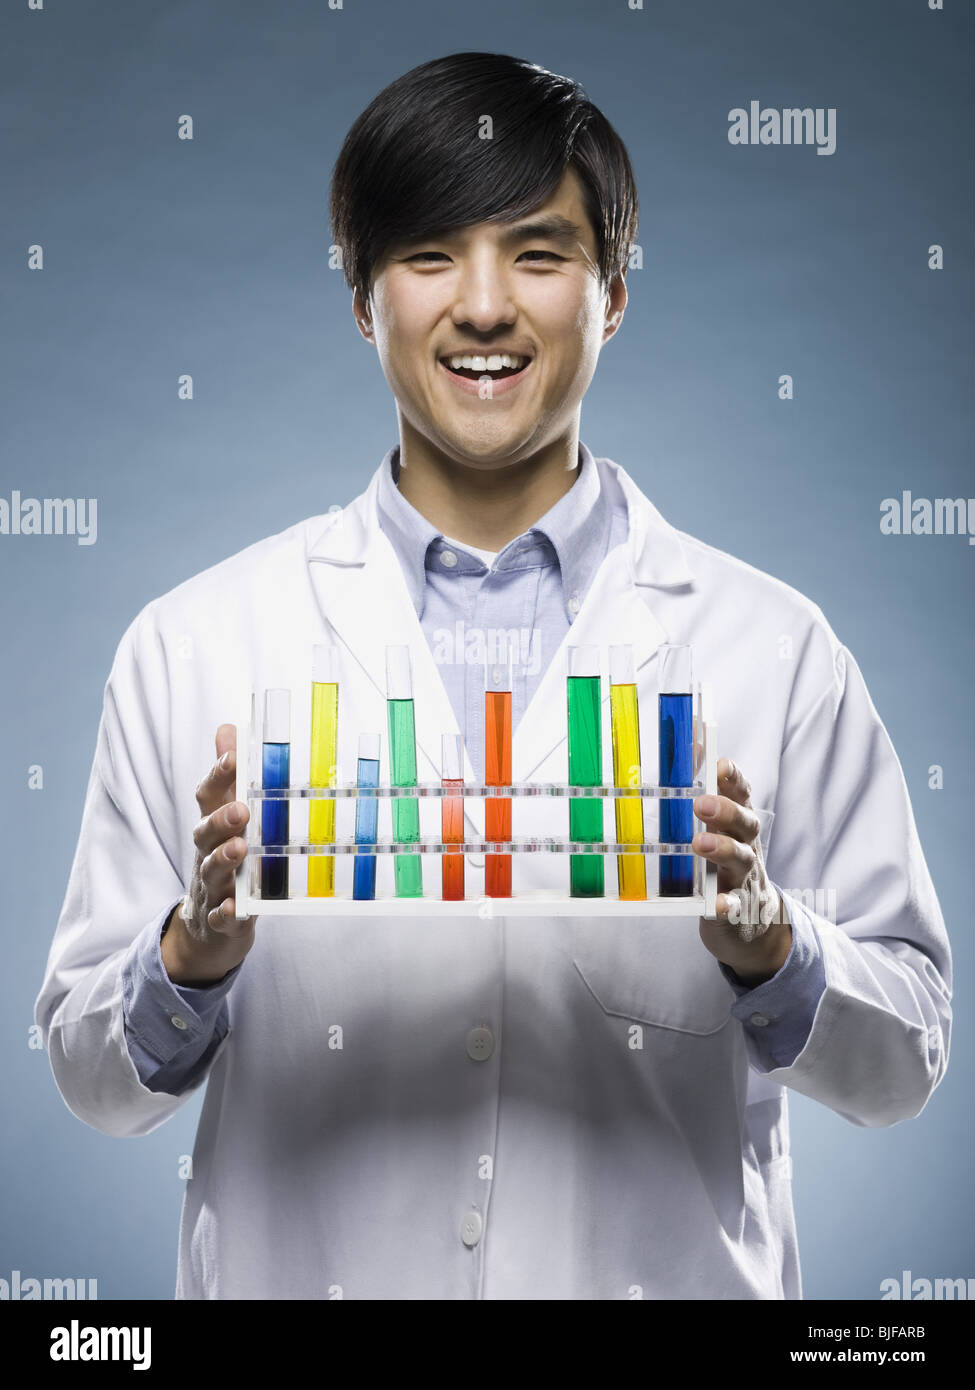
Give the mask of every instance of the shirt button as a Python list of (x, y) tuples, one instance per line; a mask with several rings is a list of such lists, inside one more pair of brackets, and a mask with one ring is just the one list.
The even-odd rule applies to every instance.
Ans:
[(582, 606), (577, 595), (573, 594), (568, 601), (567, 607), (572, 614), (577, 614)]
[(479, 1212), (473, 1210), (465, 1215), (461, 1224), (461, 1238), (465, 1246), (472, 1247), (476, 1245), (481, 1238), (483, 1227), (483, 1222)]
[(441, 561), (444, 566), (449, 567), (454, 567), (457, 563), (457, 556), (452, 550), (444, 550), (441, 554)]
[(466, 1045), (468, 1054), (474, 1061), (485, 1061), (492, 1055), (495, 1044), (495, 1039), (490, 1029), (483, 1027), (478, 1027), (471, 1030), (467, 1036)]
[(752, 1025), (759, 1027), (768, 1026), (769, 1020), (765, 1015), (756, 1012), (750, 1016), (749, 1021)]
[(170, 1020), (173, 1026), (180, 1030), (186, 1030), (189, 1026), (187, 1021), (181, 1016), (177, 1014), (172, 1014)]

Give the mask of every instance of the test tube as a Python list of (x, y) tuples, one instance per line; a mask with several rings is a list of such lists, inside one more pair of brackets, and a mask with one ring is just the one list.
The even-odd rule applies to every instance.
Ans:
[[(568, 762), (569, 784), (581, 786), (598, 786), (602, 783), (601, 685), (598, 646), (568, 646), (567, 702), (568, 712)], [(603, 840), (603, 797), (571, 797), (569, 801), (569, 827), (571, 840), (597, 842)], [(600, 897), (604, 895), (604, 867), (602, 854), (570, 854), (570, 897)]]
[[(337, 728), (339, 681), (339, 649), (333, 644), (313, 646), (312, 661), (310, 787), (334, 787), (336, 783)], [(309, 811), (309, 844), (335, 843), (336, 805), (334, 798), (311, 799)], [(312, 897), (334, 896), (335, 854), (309, 856), (307, 896)]]
[[(264, 789), (288, 788), (290, 784), (291, 693), (289, 689), (268, 689), (265, 694), (262, 758), (262, 785)], [(289, 803), (287, 799), (262, 800), (262, 844), (267, 847), (284, 847), (289, 841)], [(289, 895), (289, 868), (287, 856), (277, 857), (265, 854), (261, 862), (261, 897), (267, 899), (286, 899)]]
[[(464, 787), (464, 756), (462, 735), (443, 733), (442, 738), (442, 787)], [(443, 842), (461, 844), (464, 840), (464, 799), (462, 795), (441, 798), (441, 833)], [(465, 895), (464, 859), (463, 853), (453, 854), (443, 853), (442, 858), (442, 899), (447, 900), (463, 900)]]
[[(638, 701), (632, 645), (623, 644), (609, 646), (610, 696), (614, 783), (617, 787), (639, 787), (642, 782)], [(615, 805), (616, 836), (619, 843), (643, 843), (644, 835), (643, 797), (616, 798)], [(617, 855), (619, 899), (641, 900), (646, 898), (646, 868), (644, 856), (640, 854)]]
[[(249, 730), (246, 753), (246, 787), (244, 799), (250, 813), (245, 833), (248, 843), (256, 843), (259, 836), (256, 818), (248, 798), (251, 790), (258, 788), (260, 776), (258, 752), (258, 707), (257, 692), (252, 689), (250, 699)], [(249, 856), (249, 867), (247, 880), (248, 892), (253, 895), (257, 892), (258, 862), (256, 856)], [(237, 756), (241, 757), (241, 751), (238, 747)]]
[[(399, 787), (417, 787), (417, 774), (414, 709), (410, 652), (406, 645), (389, 645), (386, 649), (387, 705), (391, 785)], [(419, 816), (418, 799), (414, 796), (392, 798), (393, 838), (397, 843), (419, 843)], [(397, 897), (423, 897), (421, 855), (411, 852), (395, 855), (394, 874)]]
[[(485, 662), (485, 786), (510, 786), (512, 771), (512, 691), (513, 657), (510, 639), (506, 639), (497, 660)], [(510, 854), (485, 853), (485, 897), (511, 897), (512, 858)], [(511, 841), (511, 798), (486, 797), (485, 802), (485, 838), (489, 841)]]
[[(379, 784), (380, 735), (376, 733), (360, 733), (358, 741), (357, 788), (376, 788)], [(378, 797), (357, 797), (355, 816), (355, 844), (375, 845), (377, 841), (378, 815)], [(353, 880), (353, 899), (375, 899), (376, 853), (360, 854), (354, 855)]]
[[(693, 782), (692, 661), (691, 647), (686, 645), (665, 645), (660, 648), (659, 703), (659, 774), (661, 787), (691, 787)], [(691, 799), (660, 798), (660, 841), (672, 843), (689, 843), (693, 837), (693, 803)], [(693, 854), (660, 856), (659, 892), (661, 897), (690, 896), (693, 891)]]

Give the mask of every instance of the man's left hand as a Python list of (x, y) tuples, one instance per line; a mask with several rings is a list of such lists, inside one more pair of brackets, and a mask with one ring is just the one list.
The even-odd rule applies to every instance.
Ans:
[(720, 961), (731, 968), (742, 983), (754, 987), (773, 977), (787, 960), (792, 946), (792, 930), (782, 898), (768, 880), (759, 837), (760, 822), (750, 804), (750, 786), (738, 768), (727, 758), (718, 761), (718, 796), (699, 796), (693, 803), (695, 815), (707, 824), (708, 830), (693, 837), (692, 850), (718, 867), (716, 919), (700, 918), (700, 935), (705, 946)]

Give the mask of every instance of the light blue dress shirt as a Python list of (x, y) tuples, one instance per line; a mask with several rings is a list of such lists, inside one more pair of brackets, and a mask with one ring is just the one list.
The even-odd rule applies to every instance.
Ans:
[[(488, 564), (474, 548), (444, 536), (399, 492), (399, 449), (395, 446), (383, 459), (377, 497), (379, 523), (396, 552), (412, 602), (439, 669), (475, 770), (483, 770), (484, 648), (508, 640), (515, 642), (512, 725), (516, 728), (548, 664), (569, 629), (606, 554), (627, 539), (626, 510), (610, 506), (594, 455), (580, 442), (578, 475), (570, 488), (535, 524), (496, 553)], [(226, 999), (243, 963), (214, 985), (192, 989), (171, 983), (160, 954), (161, 932), (175, 905), (171, 904), (135, 938), (122, 966), (124, 1018), (129, 1051), (143, 1085), (175, 1095), (199, 1082), (230, 1024)], [(757, 1043), (769, 1066), (790, 1066), (807, 1039), (825, 982), (823, 958), (815, 927), (797, 903), (791, 914), (793, 939), (789, 957), (774, 978), (751, 990), (729, 968), (715, 961), (737, 997), (731, 1011)]]

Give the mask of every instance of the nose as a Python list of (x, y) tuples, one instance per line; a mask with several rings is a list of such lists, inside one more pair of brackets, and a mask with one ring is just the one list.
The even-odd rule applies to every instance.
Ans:
[(457, 285), (457, 292), (452, 311), (452, 321), (457, 327), (469, 326), (481, 333), (489, 333), (500, 325), (511, 326), (518, 315), (507, 279), (493, 257), (487, 256), (468, 263)]

